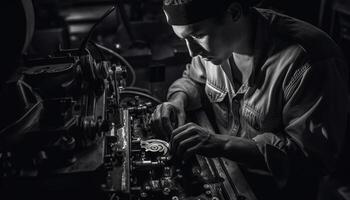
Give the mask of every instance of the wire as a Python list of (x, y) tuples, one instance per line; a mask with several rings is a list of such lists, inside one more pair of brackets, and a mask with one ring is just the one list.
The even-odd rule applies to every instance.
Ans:
[(120, 95), (127, 94), (125, 95), (130, 94), (138, 96), (141, 96), (149, 99), (155, 102), (155, 103), (160, 104), (162, 103), (159, 99), (148, 94), (143, 92), (134, 91), (126, 90), (122, 90), (121, 92), (120, 90)]
[(29, 85), (21, 80), (20, 79), (19, 84), (20, 84), (24, 86), (35, 96), (37, 101), (36, 101), (34, 105), (27, 110), (18, 120), (4, 128), (0, 130), (0, 136), (2, 136), (5, 132), (14, 127), (18, 124), (20, 123), (29, 115), (34, 111), (35, 111), (36, 108), (41, 105), (42, 101), (42, 99), (41, 99), (36, 95), (34, 93)]
[(127, 67), (128, 67), (130, 72), (132, 76), (132, 80), (129, 86), (134, 86), (134, 85), (136, 81), (136, 73), (134, 69), (130, 63), (118, 53), (111, 49), (107, 47), (101, 45), (94, 42), (91, 42), (96, 44), (94, 45), (101, 49), (111, 54), (121, 60), (126, 66)]
[[(135, 43), (135, 38), (131, 30), (130, 24), (127, 16), (126, 11), (123, 4), (124, 4), (123, 0), (120, 0), (115, 2), (115, 7), (117, 7), (119, 8), (119, 12), (121, 20), (127, 33), (127, 34), (129, 37), (132, 43)], [(119, 2), (119, 6), (118, 4)]]
[(145, 93), (151, 95), (152, 94), (150, 90), (143, 88), (131, 86), (126, 87), (123, 89), (127, 90), (136, 91)]
[(104, 53), (103, 55), (103, 53), (99, 47), (97, 46), (95, 42), (89, 41), (90, 44), (95, 48), (99, 55), (101, 60), (106, 60), (105, 55)]
[(90, 39), (92, 34), (96, 28), (97, 26), (98, 25), (110, 14), (114, 11), (116, 7), (114, 6), (112, 7), (104, 13), (104, 14), (92, 27), (89, 32), (86, 36), (82, 42), (80, 47), (80, 51), (84, 51), (86, 49), (87, 43), (88, 43)]

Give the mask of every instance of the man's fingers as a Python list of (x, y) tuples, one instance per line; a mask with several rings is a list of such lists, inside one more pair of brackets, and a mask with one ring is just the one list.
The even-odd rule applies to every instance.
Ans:
[(162, 123), (161, 127), (163, 128), (164, 134), (165, 136), (166, 134), (167, 138), (168, 140), (171, 136), (172, 130), (172, 128), (169, 118), (164, 116), (164, 117), (161, 118), (161, 125)]
[(173, 116), (171, 115), (176, 115), (176, 112), (174, 107), (172, 106), (168, 106), (166, 107), (164, 106), (161, 111), (162, 113), (161, 119), (163, 128), (164, 128), (167, 133), (167, 135), (171, 135), (173, 129), (177, 127), (175, 127), (173, 126), (171, 117)]
[(199, 137), (197, 136), (199, 135), (195, 135), (193, 136), (188, 138), (180, 142), (177, 147), (176, 154), (177, 156), (182, 157), (184, 153), (185, 152), (192, 147), (197, 145), (200, 141)]
[(189, 123), (188, 123), (178, 127), (171, 132), (173, 133), (171, 134), (176, 135), (181, 132), (185, 130), (186, 129), (187, 129), (192, 126), (196, 126), (197, 125), (191, 122)]
[(151, 119), (151, 126), (153, 131), (157, 134), (162, 137), (166, 137), (168, 139), (171, 132), (170, 128), (167, 128), (165, 124), (164, 126), (164, 122), (166, 121), (166, 116), (163, 114), (166, 109), (163, 104), (159, 104), (161, 105), (158, 105), (152, 114)]
[(161, 127), (161, 105), (158, 105), (154, 111), (152, 115), (152, 124), (157, 127)]
[(169, 140), (173, 141), (173, 139), (176, 135), (185, 130), (190, 126), (191, 126), (189, 122), (188, 124), (186, 124), (182, 126), (180, 126), (173, 130), (171, 134), (171, 139)]
[(178, 149), (178, 144), (182, 141), (196, 134), (196, 127), (191, 124), (185, 124), (184, 126), (180, 127), (175, 131), (174, 130), (172, 134), (171, 145), (171, 149), (176, 152), (177, 147)]
[[(177, 116), (178, 123), (178, 127), (183, 126), (185, 123), (185, 118), (184, 113), (178, 113)], [(177, 128), (176, 126), (175, 128)]]
[(199, 144), (196, 145), (188, 149), (184, 152), (183, 157), (184, 161), (186, 162), (194, 156), (199, 150), (201, 146), (200, 142)]

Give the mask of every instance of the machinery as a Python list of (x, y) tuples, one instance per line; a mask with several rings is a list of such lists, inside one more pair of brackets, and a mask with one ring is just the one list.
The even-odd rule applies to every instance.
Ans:
[[(242, 192), (234, 182), (235, 176), (226, 160), (220, 159), (210, 159), (199, 156), (194, 157), (190, 162), (184, 163), (170, 153), (169, 143), (156, 135), (152, 130), (150, 123), (150, 117), (155, 107), (160, 101), (145, 92), (125, 87), (127, 72), (125, 66), (129, 64), (122, 58), (120, 63), (112, 63), (103, 53), (99, 45), (88, 41), (94, 26), (83, 42), (80, 49), (61, 49), (58, 54), (26, 62), (26, 67), (20, 71), (14, 80), (9, 81), (1, 92), (2, 108), (2, 117), (0, 123), (0, 199), (45, 199), (56, 200), (60, 199), (73, 200), (77, 199), (96, 200), (190, 200), (194, 199), (209, 200), (217, 200), (254, 199)], [(100, 21), (115, 9), (111, 8)]]
[[(39, 199), (56, 198), (74, 199), (83, 197), (87, 199), (197, 199), (210, 200), (235, 198), (232, 187), (230, 192), (224, 184), (228, 180), (228, 176), (218, 170), (214, 162), (202, 157), (195, 158), (189, 163), (183, 163), (171, 155), (168, 142), (158, 138), (152, 131), (150, 124), (150, 117), (155, 107), (159, 101), (141, 92), (130, 95), (124, 87), (126, 71), (122, 65), (117, 65), (105, 60), (97, 61), (88, 51), (84, 54), (72, 51), (62, 51), (62, 56), (36, 60), (29, 62), (33, 66), (23, 71), (16, 85), (21, 88), (19, 96), (26, 102), (28, 109), (15, 123), (11, 123), (1, 130), (0, 175), (2, 198), (8, 197), (14, 199), (32, 196)], [(35, 100), (29, 100), (32, 95)], [(18, 189), (23, 192), (17, 194)]]

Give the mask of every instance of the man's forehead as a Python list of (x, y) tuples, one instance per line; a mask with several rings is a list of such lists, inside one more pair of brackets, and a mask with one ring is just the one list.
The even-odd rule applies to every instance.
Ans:
[(172, 27), (174, 31), (176, 34), (177, 35), (181, 38), (185, 38), (199, 31), (199, 28), (197, 26), (193, 25), (173, 25)]

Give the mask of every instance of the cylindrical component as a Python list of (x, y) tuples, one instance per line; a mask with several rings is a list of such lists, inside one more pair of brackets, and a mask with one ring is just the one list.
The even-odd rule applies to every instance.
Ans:
[(206, 190), (205, 193), (208, 197), (209, 196), (212, 194), (211, 190)]
[(141, 187), (139, 186), (133, 186), (135, 187), (131, 187), (130, 190), (133, 191), (140, 191), (141, 189)]
[(76, 145), (76, 142), (74, 138), (69, 136), (63, 136), (59, 139), (61, 140), (59, 141), (61, 149), (65, 151), (69, 151), (74, 149)]
[(170, 199), (173, 200), (178, 200), (180, 199), (176, 196), (174, 196)]
[(141, 192), (140, 195), (143, 199), (144, 198), (148, 197), (148, 194), (145, 192)]
[(164, 176), (167, 177), (171, 177), (172, 175), (171, 176), (171, 171), (170, 167), (164, 167)]
[(177, 174), (176, 178), (181, 179), (183, 178), (183, 175), (181, 174)]
[(164, 162), (156, 161), (145, 160), (143, 161), (134, 161), (133, 164), (135, 168), (140, 168), (142, 167), (143, 169), (147, 169), (151, 168), (164, 166)]
[(144, 187), (146, 191), (147, 191), (151, 190), (151, 186), (147, 185)]
[(163, 189), (163, 194), (165, 195), (169, 195), (171, 191), (170, 188), (166, 187), (164, 188)]

